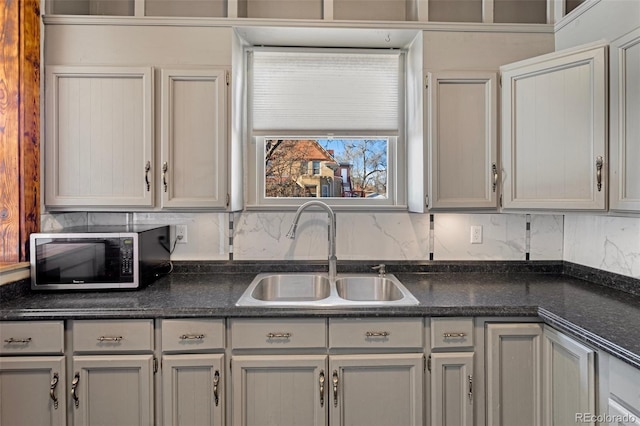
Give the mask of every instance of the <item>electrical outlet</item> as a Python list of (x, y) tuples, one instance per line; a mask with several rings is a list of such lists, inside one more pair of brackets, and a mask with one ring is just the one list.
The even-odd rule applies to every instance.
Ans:
[(177, 243), (181, 243), (184, 244), (188, 242), (187, 233), (187, 225), (176, 225), (175, 230), (176, 235)]
[(470, 227), (470, 242), (473, 244), (481, 244), (482, 242), (482, 226), (480, 225), (475, 225)]

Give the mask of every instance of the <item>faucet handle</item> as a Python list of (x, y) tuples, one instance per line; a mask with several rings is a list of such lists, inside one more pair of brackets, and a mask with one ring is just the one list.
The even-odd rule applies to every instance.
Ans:
[(380, 264), (375, 266), (374, 266), (370, 269), (377, 270), (379, 274), (379, 276), (384, 276), (386, 273), (386, 265), (384, 264)]

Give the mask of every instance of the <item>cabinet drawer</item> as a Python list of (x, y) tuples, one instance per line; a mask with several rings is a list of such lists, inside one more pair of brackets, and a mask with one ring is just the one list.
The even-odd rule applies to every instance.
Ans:
[(374, 318), (357, 318), (335, 319), (331, 318), (329, 324), (329, 347), (334, 348), (423, 348), (423, 322), (421, 318), (390, 318), (386, 319)]
[(314, 318), (309, 319), (231, 319), (231, 343), (233, 349), (273, 349), (306, 348), (325, 348), (327, 331), (326, 320)]
[(73, 339), (73, 349), (75, 353), (98, 353), (121, 352), (144, 352), (153, 350), (153, 320), (141, 319), (143, 320), (86, 320), (72, 321)]
[(9, 354), (32, 354), (39, 353), (62, 354), (64, 351), (64, 327), (62, 321), (34, 322), (29, 322), (15, 321), (13, 322), (0, 322), (0, 354), (4, 355)]
[(198, 351), (216, 349), (224, 349), (225, 343), (225, 335), (224, 320), (220, 319), (173, 319), (169, 320), (162, 320), (162, 352), (179, 352)]
[(468, 348), (474, 346), (473, 332), (474, 328), (473, 323), (473, 318), (431, 318), (431, 349), (437, 349), (460, 348)]

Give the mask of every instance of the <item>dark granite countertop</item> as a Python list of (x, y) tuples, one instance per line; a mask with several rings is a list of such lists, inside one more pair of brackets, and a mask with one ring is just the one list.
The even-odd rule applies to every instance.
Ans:
[(409, 272), (405, 267), (394, 273), (419, 301), (419, 305), (411, 307), (322, 309), (236, 307), (235, 303), (258, 272), (224, 272), (201, 269), (185, 273), (179, 269), (143, 289), (135, 291), (86, 292), (56, 292), (52, 293), (25, 291), (3, 298), (0, 320), (91, 319), (120, 318), (230, 317), (339, 316), (359, 317), (370, 316), (526, 316), (539, 317), (545, 322), (625, 361), (640, 369), (640, 296), (601, 285), (571, 276), (556, 267), (537, 271), (515, 272), (509, 269), (493, 272)]

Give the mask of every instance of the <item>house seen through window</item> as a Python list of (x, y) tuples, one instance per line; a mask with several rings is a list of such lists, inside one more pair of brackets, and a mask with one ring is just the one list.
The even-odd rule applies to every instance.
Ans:
[(265, 139), (265, 197), (271, 198), (286, 197), (359, 198), (369, 197), (376, 198), (387, 198), (387, 160), (388, 142), (387, 138), (330, 139), (283, 139)]

